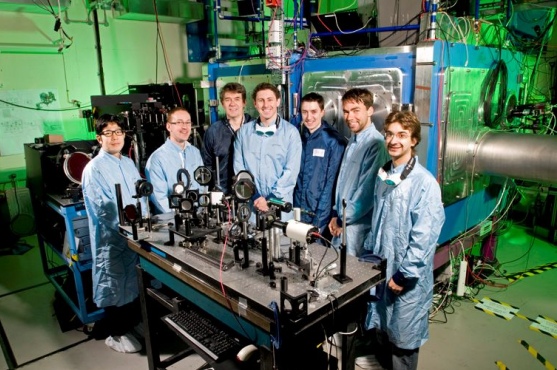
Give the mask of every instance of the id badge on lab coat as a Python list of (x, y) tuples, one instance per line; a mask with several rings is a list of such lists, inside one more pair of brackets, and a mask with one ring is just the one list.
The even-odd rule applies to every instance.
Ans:
[(313, 156), (316, 157), (324, 157), (325, 153), (325, 149), (320, 149), (317, 148), (313, 149)]

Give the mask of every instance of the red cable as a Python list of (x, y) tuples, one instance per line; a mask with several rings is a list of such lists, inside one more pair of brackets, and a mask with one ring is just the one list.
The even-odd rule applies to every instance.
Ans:
[[(322, 25), (330, 32), (332, 33), (333, 32), (322, 20), (319, 14), (321, 2), (319, 0), (318, 5), (317, 13), (317, 18)], [(342, 45), (338, 39), (337, 40), (336, 36), (333, 36), (334, 40), (336, 41), (338, 45), (342, 47)], [(336, 15), (335, 16), (336, 18)]]

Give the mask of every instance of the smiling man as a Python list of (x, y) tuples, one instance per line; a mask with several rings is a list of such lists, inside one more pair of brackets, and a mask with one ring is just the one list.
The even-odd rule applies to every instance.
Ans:
[[(278, 115), (278, 108), (281, 102), (280, 93), (276, 86), (269, 83), (261, 83), (255, 87), (252, 96), (256, 108), (259, 114), (258, 118), (241, 127), (234, 145), (234, 173), (247, 169), (253, 175), (256, 188), (256, 193), (252, 198), (254, 208), (264, 212), (268, 210), (267, 201), (271, 198), (276, 198), (288, 202), (293, 202), (293, 193), (299, 171), (302, 147), (299, 133), (293, 125)], [(291, 214), (283, 214), (283, 219), (291, 219)]]
[[(220, 100), (225, 112), (225, 117), (211, 125), (207, 130), (204, 136), (204, 147), (202, 151), (203, 164), (219, 174), (221, 190), (226, 193), (230, 192), (234, 173), (233, 166), (234, 141), (241, 126), (245, 123), (251, 121), (251, 115), (244, 113), (246, 105), (246, 90), (244, 86), (238, 83), (233, 82), (225, 84), (220, 91)], [(216, 168), (216, 161), (217, 157), (219, 161), (219, 169)]]
[[(343, 96), (342, 100), (345, 123), (352, 133), (343, 157), (337, 182), (335, 201), (332, 218), (329, 224), (329, 228), (333, 236), (333, 246), (340, 246), (342, 234), (346, 232), (346, 246), (348, 254), (358, 256), (362, 253), (364, 240), (370, 230), (373, 205), (373, 184), (379, 168), (388, 159), (384, 144), (384, 139), (374, 126), (371, 119), (373, 112), (373, 96), (367, 89), (355, 88), (347, 91)], [(342, 218), (346, 217), (346, 231), (342, 226)], [(346, 200), (346, 208), (343, 215), (343, 200)]]
[(156, 209), (156, 213), (166, 213), (171, 211), (168, 198), (171, 194), (173, 185), (177, 182), (177, 172), (181, 169), (186, 169), (189, 173), (192, 179), (190, 189), (199, 189), (199, 184), (193, 178), (194, 172), (198, 167), (203, 166), (203, 161), (199, 150), (194, 146), (188, 142), (191, 132), (192, 122), (190, 113), (184, 108), (178, 107), (173, 109), (168, 113), (166, 127), (169, 133), (169, 137), (165, 143), (150, 155), (146, 165), (145, 173), (148, 180), (153, 186), (153, 193), (150, 198)]
[(371, 231), (365, 245), (366, 250), (387, 260), (386, 282), (376, 288), (376, 299), (370, 303), (366, 323), (368, 329), (377, 328), (379, 348), (375, 349), (379, 361), (383, 367), (395, 370), (417, 370), (419, 348), (428, 340), (428, 320), (433, 291), (433, 262), (435, 249), (445, 218), (439, 185), (436, 180), (418, 161), (415, 150), (421, 139), (421, 127), (418, 118), (411, 112), (392, 112), (386, 119), (384, 128), (387, 148), (391, 159), (379, 171), (375, 186), (374, 212)]
[[(127, 247), (127, 239), (120, 235), (115, 184), (120, 184), (123, 205), (135, 204), (135, 182), (141, 178), (133, 161), (121, 154), (125, 139), (125, 132), (119, 117), (105, 114), (96, 119), (96, 137), (101, 147), (99, 154), (88, 163), (83, 172), (82, 181), (83, 195), (89, 223), (92, 257), (93, 291), (93, 300), (98, 307), (105, 309), (105, 317), (96, 323), (92, 335), (97, 339), (105, 339), (105, 344), (116, 351), (126, 353), (141, 351), (141, 345), (133, 335), (131, 331), (141, 318), (138, 294), (139, 290), (135, 266), (138, 262), (138, 255)], [(142, 200), (142, 209), (146, 209), (143, 197)]]
[(321, 234), (327, 232), (324, 236), (329, 238), (327, 226), (332, 216), (333, 192), (346, 143), (337, 130), (323, 120), (325, 113), (323, 97), (316, 93), (307, 93), (301, 100), (302, 130), (301, 134), (302, 142), (302, 155), (301, 166), (294, 194), (294, 207), (302, 208), (301, 221), (318, 227)]

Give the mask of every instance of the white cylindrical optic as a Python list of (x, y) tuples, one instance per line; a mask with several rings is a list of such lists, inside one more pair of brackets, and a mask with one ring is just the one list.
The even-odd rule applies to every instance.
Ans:
[(298, 241), (302, 243), (307, 243), (311, 232), (315, 232), (316, 228), (312, 225), (307, 224), (294, 220), (288, 220), (286, 228), (285, 235), (290, 238)]

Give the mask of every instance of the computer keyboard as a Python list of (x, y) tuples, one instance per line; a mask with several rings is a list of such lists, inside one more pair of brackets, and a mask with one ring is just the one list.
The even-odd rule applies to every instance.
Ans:
[(198, 310), (188, 307), (180, 311), (163, 317), (165, 322), (199, 348), (215, 361), (218, 362), (228, 357), (233, 356), (243, 347), (240, 338), (231, 331), (215, 320)]

